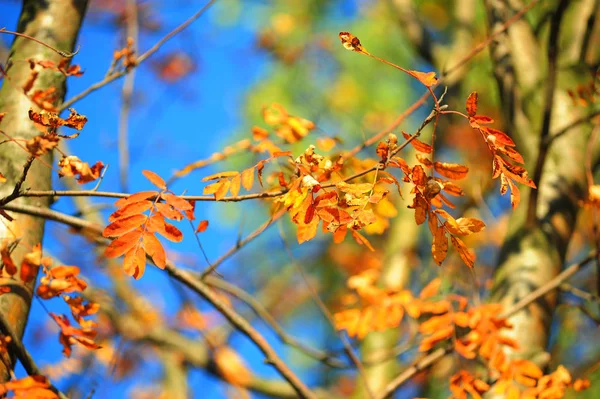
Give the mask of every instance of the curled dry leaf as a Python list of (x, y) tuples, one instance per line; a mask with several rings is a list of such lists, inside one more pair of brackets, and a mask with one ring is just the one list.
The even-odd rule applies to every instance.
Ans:
[(59, 176), (62, 177), (64, 176), (73, 177), (77, 176), (77, 180), (78, 184), (84, 184), (95, 180), (99, 178), (104, 167), (103, 163), (99, 161), (94, 165), (91, 168), (88, 163), (81, 161), (77, 156), (68, 156), (63, 158), (58, 162), (59, 170)]
[(362, 53), (369, 54), (363, 47), (358, 38), (348, 32), (340, 32), (339, 37), (341, 40), (342, 44), (346, 49), (357, 52)]
[(73, 128), (77, 130), (82, 130), (87, 121), (87, 117), (84, 116), (77, 113), (73, 108), (68, 109), (71, 113), (67, 119), (61, 119), (58, 114), (42, 110), (39, 114), (31, 109), (29, 111), (29, 118), (37, 124), (55, 129), (62, 126), (65, 126)]

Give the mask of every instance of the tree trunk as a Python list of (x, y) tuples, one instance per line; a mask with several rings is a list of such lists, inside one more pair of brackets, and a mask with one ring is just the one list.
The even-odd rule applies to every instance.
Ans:
[[(544, 33), (537, 32), (529, 22), (522, 20), (514, 24), (490, 48), (506, 122), (526, 161), (529, 172), (533, 175), (540, 152), (540, 133), (545, 129), (550, 136), (586, 114), (586, 109), (574, 104), (566, 91), (589, 80), (591, 75), (585, 72), (587, 67), (579, 57), (583, 36), (577, 29), (585, 25), (587, 17), (593, 12), (590, 1), (571, 3), (559, 2)], [(551, 143), (543, 165), (535, 215), (527, 205), (531, 190), (524, 190), (520, 207), (510, 218), (510, 229), (500, 253), (499, 263), (495, 275), (491, 301), (501, 303), (508, 307), (556, 276), (561, 270), (575, 225), (580, 203), (588, 194), (584, 158), (589, 150), (592, 167), (598, 162), (599, 143), (588, 149), (591, 129), (588, 124), (581, 124)], [(519, 343), (518, 357), (532, 360), (542, 367), (547, 366), (550, 356), (546, 351), (557, 294), (550, 293), (509, 318), (513, 328), (509, 335)], [(488, 0), (486, 4), (491, 32), (515, 13), (504, 1)], [(552, 46), (556, 52), (556, 61), (554, 69), (551, 60)], [(552, 69), (556, 71), (555, 85), (552, 91)]]
[[(9, 59), (5, 67), (6, 73), (0, 93), (0, 113), (5, 113), (0, 129), (7, 135), (19, 141), (0, 144), (0, 172), (6, 177), (6, 181), (0, 187), (0, 199), (9, 195), (23, 175), (29, 155), (23, 148), (23, 140), (28, 140), (40, 134), (28, 116), (29, 109), (40, 110), (24, 93), (23, 88), (32, 73), (27, 59), (48, 60), (57, 64), (64, 58), (52, 50), (28, 38), (16, 36), (10, 50)], [(87, 5), (87, 0), (50, 0), (44, 1), (24, 0), (18, 27), (18, 31), (64, 52), (72, 52)], [(20, 269), (13, 278), (0, 277), (0, 286), (9, 286), (12, 292), (0, 296), (0, 311), (18, 337), (23, 336), (34, 290), (35, 280), (27, 283), (20, 280)], [(44, 229), (44, 219), (14, 214), (11, 223), (4, 219), (0, 225), (0, 239), (6, 239), (10, 243), (18, 241), (18, 245), (12, 253), (12, 258), (19, 268), (23, 256), (42, 240)], [(51, 190), (52, 155), (48, 154), (34, 161), (29, 170), (22, 188), (30, 187), (36, 190)], [(29, 93), (50, 88), (56, 88), (55, 106), (59, 106), (64, 99), (66, 87), (64, 74), (49, 69), (42, 69)], [(14, 202), (45, 208), (50, 205), (50, 198), (20, 198)], [(10, 372), (2, 361), (0, 363), (0, 378), (5, 382), (10, 376)], [(14, 367), (14, 359), (7, 359), (10, 367)]]

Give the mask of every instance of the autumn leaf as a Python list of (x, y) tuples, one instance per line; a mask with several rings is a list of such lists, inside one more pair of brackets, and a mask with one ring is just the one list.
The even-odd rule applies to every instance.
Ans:
[(252, 189), (253, 184), (254, 180), (254, 168), (249, 168), (244, 170), (241, 174), (241, 183), (244, 188), (248, 191)]
[(142, 238), (142, 229), (137, 229), (119, 237), (114, 240), (106, 247), (104, 252), (105, 256), (109, 258), (113, 258), (121, 256), (127, 252), (140, 243), (140, 239)]
[(37, 124), (55, 129), (62, 126), (65, 126), (73, 128), (77, 130), (82, 130), (87, 121), (86, 117), (78, 114), (74, 109), (70, 108), (70, 116), (66, 119), (62, 119), (55, 113), (42, 110), (39, 114), (31, 109), (29, 111), (29, 118)]
[(99, 161), (91, 168), (87, 162), (82, 162), (77, 156), (66, 156), (61, 159), (58, 164), (59, 168), (59, 176), (61, 177), (66, 176), (73, 177), (77, 176), (77, 182), (80, 184), (84, 184), (95, 180), (99, 178), (104, 167), (103, 163)]
[(22, 281), (26, 283), (34, 280), (37, 275), (38, 268), (42, 263), (42, 248), (40, 242), (33, 247), (31, 251), (24, 255), (21, 265), (20, 276)]
[(164, 249), (160, 241), (156, 238), (154, 234), (148, 233), (143, 235), (143, 243), (144, 251), (151, 257), (153, 261), (156, 266), (162, 269), (166, 266), (166, 254)]
[(123, 266), (125, 273), (137, 279), (141, 278), (144, 273), (145, 269), (146, 259), (146, 255), (144, 249), (138, 245), (129, 250), (125, 255), (123, 262)]
[(478, 96), (477, 92), (472, 92), (467, 99), (466, 104), (466, 110), (469, 117), (472, 117), (476, 115), (478, 106)]
[(475, 259), (474, 255), (471, 253), (462, 240), (454, 236), (451, 236), (451, 241), (453, 245), (459, 254), (464, 263), (471, 268), (473, 268)]
[(200, 233), (205, 232), (209, 225), (209, 221), (207, 220), (201, 220), (196, 230), (196, 233)]
[(434, 261), (439, 265), (441, 265), (447, 255), (448, 247), (448, 239), (445, 232), (443, 228), (438, 228), (433, 236), (432, 248), (431, 248)]
[(232, 349), (222, 345), (215, 350), (213, 356), (217, 369), (224, 380), (235, 386), (243, 387), (248, 386), (252, 379), (252, 374), (240, 356)]
[(127, 204), (119, 209), (109, 216), (109, 222), (113, 222), (119, 219), (126, 218), (131, 216), (140, 214), (152, 208), (153, 204), (151, 201), (146, 200), (142, 200), (138, 202), (132, 202)]
[(122, 218), (116, 220), (110, 224), (104, 229), (102, 233), (104, 237), (117, 237), (129, 232), (139, 227), (145, 223), (148, 219), (147, 215), (139, 214), (135, 214), (130, 216)]
[(165, 193), (161, 194), (161, 196), (167, 203), (168, 204), (174, 208), (178, 209), (182, 211), (187, 211), (193, 209), (193, 205), (190, 202), (175, 195), (170, 193)]
[(155, 173), (149, 170), (143, 170), (142, 173), (149, 181), (157, 187), (162, 190), (166, 190), (167, 189), (166, 184), (166, 182), (159, 176)]
[(443, 176), (451, 179), (458, 180), (462, 179), (466, 177), (468, 172), (468, 168), (466, 166), (458, 164), (441, 162), (434, 162), (434, 169)]
[(413, 71), (409, 71), (410, 74), (418, 80), (425, 86), (427, 87), (431, 87), (437, 84), (438, 80), (436, 76), (435, 72), (425, 72)]
[(368, 54), (361, 44), (359, 39), (350, 33), (348, 32), (340, 32), (339, 37), (341, 40), (342, 44), (346, 49), (357, 52), (362, 53)]

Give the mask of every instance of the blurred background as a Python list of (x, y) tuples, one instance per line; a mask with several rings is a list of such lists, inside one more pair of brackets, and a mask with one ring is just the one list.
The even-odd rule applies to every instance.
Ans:
[[(123, 79), (94, 92), (73, 106), (89, 120), (79, 138), (69, 141), (69, 152), (92, 164), (99, 160), (109, 165), (99, 190), (133, 192), (151, 189), (141, 170), (151, 170), (167, 180), (187, 165), (206, 159), (243, 140), (252, 140), (252, 126), (268, 128), (262, 110), (277, 102), (291, 114), (314, 122), (315, 126), (302, 141), (280, 144), (296, 156), (321, 138), (317, 151), (333, 159), (386, 128), (426, 91), (418, 82), (398, 70), (342, 48), (338, 35), (341, 30), (355, 33), (369, 52), (410, 70), (433, 71), (442, 76), (489, 35), (483, 2), (467, 0), (340, 0), (219, 0), (201, 17), (136, 69), (127, 129), (129, 159), (126, 166), (119, 158), (118, 134), (123, 104)], [(469, 165), (469, 177), (460, 183), (466, 195), (456, 201), (456, 214), (484, 219), (487, 229), (465, 241), (478, 252), (475, 273), (471, 273), (454, 253), (440, 269), (431, 259), (429, 231), (415, 225), (408, 188), (403, 188), (404, 200), (394, 191), (378, 210), (381, 220), (366, 231), (375, 253), (347, 237), (342, 244), (333, 244), (330, 235), (319, 232), (314, 240), (298, 245), (295, 227), (286, 216), (222, 263), (218, 270), (225, 280), (247, 291), (271, 314), (285, 332), (305, 344), (342, 358), (344, 367), (330, 367), (287, 344), (242, 301), (222, 293), (256, 327), (309, 386), (328, 388), (330, 397), (366, 397), (357, 386), (356, 369), (344, 356), (342, 342), (314, 299), (311, 286), (332, 314), (352, 301), (347, 278), (367, 269), (377, 270), (381, 286), (418, 292), (433, 278), (442, 278), (442, 293), (462, 294), (474, 301), (486, 299), (508, 225), (510, 198), (499, 196), (497, 182), (491, 179), (491, 159), (484, 141), (461, 117), (441, 117), (437, 132), (436, 158)], [(62, 264), (79, 266), (90, 286), (111, 310), (98, 314), (101, 350), (91, 351), (76, 346), (70, 359), (63, 358), (56, 327), (46, 312), (65, 313), (61, 300), (34, 301), (23, 343), (59, 388), (77, 398), (171, 398), (169, 392), (187, 392), (193, 398), (270, 397), (267, 383), (282, 380), (252, 343), (233, 329), (215, 310), (153, 266), (140, 280), (117, 277), (83, 237), (70, 233), (68, 227), (48, 222), (43, 250)], [(210, 221), (207, 231), (194, 236), (192, 227), (180, 224), (185, 241), (167, 245), (168, 255), (179, 267), (199, 272), (208, 266), (199, 244), (213, 263), (270, 218), (269, 202), (248, 201), (239, 203), (196, 203), (196, 219)], [(128, 13), (124, 1), (92, 0), (79, 35), (80, 52), (73, 59), (86, 73), (68, 79), (67, 100), (103, 78), (116, 51), (126, 46)], [(575, 374), (588, 370), (598, 357), (598, 321), (573, 306), (579, 299), (562, 294), (551, 326), (552, 367), (562, 363)], [(448, 107), (462, 112), (469, 92), (480, 92), (479, 114), (494, 117), (497, 129), (506, 129), (489, 51), (485, 50), (446, 77)], [(393, 377), (418, 356), (414, 322), (407, 321), (391, 331), (370, 334), (364, 341), (351, 340), (368, 368)], [(201, 8), (204, 1), (142, 1), (137, 4), (138, 48), (143, 52)], [(462, 363), (451, 355), (426, 373), (418, 376), (395, 393), (396, 398), (447, 398), (449, 377)], [(222, 171), (244, 170), (267, 155), (238, 149), (234, 154), (174, 180), (169, 188), (178, 194), (202, 194), (202, 177)], [(87, 198), (83, 204), (62, 197), (52, 207), (68, 214), (98, 213), (106, 217), (115, 210), (110, 200)], [(570, 242), (568, 259), (578, 259), (589, 247), (593, 218), (582, 216)], [(240, 376), (246, 368), (268, 388), (245, 390), (223, 381), (220, 361)], [(20, 7), (19, 1), (0, 1), (0, 26), (16, 31)], [(431, 110), (431, 101), (407, 117), (394, 132), (412, 134)], [(177, 332), (178, 342), (140, 335), (136, 328), (145, 325)], [(525, 19), (542, 30), (549, 9), (543, 5), (531, 10)], [(592, 268), (576, 276), (569, 284), (593, 292)], [(593, 387), (577, 397), (593, 398), (600, 395), (597, 372), (589, 374)], [(377, 159), (374, 145), (358, 153), (356, 163)], [(5, 60), (13, 37), (1, 35), (0, 59)], [(214, 347), (228, 348), (219, 354), (228, 360), (214, 360)], [(55, 179), (54, 188), (70, 188), (65, 179)], [(595, 107), (593, 97), (579, 105), (583, 110)], [(575, 24), (580, 16), (575, 9), (565, 23)], [(181, 351), (181, 342), (187, 343), (197, 358)], [(402, 157), (414, 165), (414, 153), (408, 149)], [(377, 352), (394, 349), (396, 356), (380, 357)], [(136, 329), (118, 319), (126, 316), (135, 321)], [(421, 139), (427, 142), (432, 132), (426, 128)], [(269, 182), (276, 167), (267, 167)]]

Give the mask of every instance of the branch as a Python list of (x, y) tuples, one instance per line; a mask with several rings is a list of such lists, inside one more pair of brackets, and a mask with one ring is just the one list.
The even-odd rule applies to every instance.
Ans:
[[(236, 328), (254, 342), (266, 357), (265, 361), (273, 366), (290, 384), (299, 395), (303, 398), (316, 399), (316, 395), (298, 378), (280, 358), (261, 334), (232, 308), (226, 304), (202, 281), (193, 277), (191, 273), (177, 268), (172, 263), (168, 262), (165, 269), (170, 276), (201, 296), (209, 302)], [(101, 237), (102, 227), (96, 224), (52, 210), (33, 206), (8, 204), (3, 209), (32, 215), (59, 222), (95, 235), (98, 242), (104, 244), (110, 241)]]
[[(14, 353), (20, 361), (29, 376), (38, 375), (43, 375), (39, 368), (29, 353), (20, 339), (15, 333), (2, 313), (0, 313), (0, 331), (6, 336), (10, 337), (11, 341), (7, 345), (12, 353)], [(54, 385), (50, 384), (50, 389), (56, 393), (60, 399), (68, 399), (64, 393), (57, 389)]]
[(226, 292), (244, 302), (266, 323), (273, 329), (281, 341), (299, 350), (305, 354), (319, 361), (328, 366), (336, 368), (347, 368), (346, 363), (337, 358), (333, 355), (322, 350), (316, 349), (304, 344), (296, 338), (285, 332), (275, 319), (252, 295), (240, 288), (224, 280), (211, 276), (205, 278), (205, 282), (209, 285)]
[(316, 399), (316, 395), (298, 378), (280, 358), (261, 334), (232, 308), (224, 302), (202, 281), (193, 277), (189, 272), (176, 268), (170, 261), (164, 268), (170, 276), (183, 284), (204, 298), (209, 302), (232, 324), (241, 332), (254, 342), (265, 356), (265, 362), (276, 368), (302, 398)]
[(70, 107), (76, 102), (113, 81), (122, 77), (134, 68), (138, 66), (147, 59), (159, 50), (161, 46), (173, 37), (185, 29), (201, 16), (214, 4), (216, 0), (210, 0), (206, 5), (195, 14), (161, 39), (153, 46), (137, 58), (135, 64), (131, 68), (127, 69), (107, 75), (103, 80), (92, 85), (82, 92), (68, 100), (59, 109), (59, 113)]
[(74, 52), (68, 52), (60, 50), (40, 40), (26, 34), (18, 32), (10, 31), (3, 27), (4, 28), (0, 28), (0, 33), (10, 34), (13, 35), (25, 38), (32, 41), (42, 45), (43, 46), (66, 58), (71, 58), (79, 52), (79, 48)]
[(227, 259), (234, 254), (241, 248), (252, 241), (276, 221), (280, 218), (286, 213), (286, 209), (282, 209), (270, 217), (270, 219), (265, 222), (243, 240), (240, 240), (231, 248), (202, 272), (200, 278), (204, 279), (214, 271), (221, 264)]

